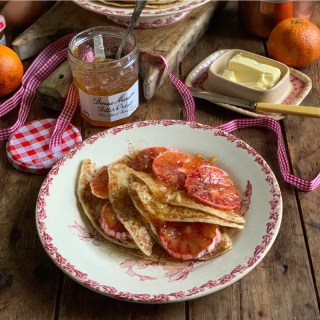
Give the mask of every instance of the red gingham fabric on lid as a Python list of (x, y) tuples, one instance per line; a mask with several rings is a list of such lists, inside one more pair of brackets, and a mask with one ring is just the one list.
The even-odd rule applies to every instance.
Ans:
[(56, 162), (67, 152), (74, 146), (82, 141), (81, 135), (78, 129), (69, 123), (65, 131), (62, 136), (60, 144), (53, 148), (49, 148), (49, 142), (56, 123), (56, 119), (43, 119), (29, 122), (14, 132), (8, 139), (6, 148), (9, 161), (18, 170), (35, 174), (40, 174), (47, 173)]

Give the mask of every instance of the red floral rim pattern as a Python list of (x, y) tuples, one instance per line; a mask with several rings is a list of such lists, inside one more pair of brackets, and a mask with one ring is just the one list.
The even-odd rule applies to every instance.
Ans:
[[(124, 300), (133, 301), (158, 303), (169, 302), (176, 300), (186, 300), (190, 299), (194, 296), (199, 296), (203, 295), (210, 290), (219, 286), (223, 288), (231, 284), (236, 281), (238, 276), (247, 274), (265, 255), (269, 246), (275, 239), (277, 224), (280, 218), (281, 194), (278, 184), (271, 170), (265, 161), (254, 149), (238, 138), (224, 131), (215, 129), (207, 125), (177, 120), (154, 120), (131, 123), (105, 131), (99, 133), (93, 136), (74, 148), (64, 157), (58, 161), (49, 173), (44, 182), (39, 192), (36, 209), (36, 219), (38, 226), (38, 231), (44, 248), (56, 264), (79, 283), (101, 294)], [(87, 274), (79, 270), (73, 264), (60, 254), (57, 248), (54, 244), (54, 240), (47, 231), (46, 226), (46, 197), (50, 196), (50, 188), (54, 178), (58, 174), (61, 167), (67, 161), (73, 158), (75, 154), (87, 144), (93, 144), (96, 140), (109, 135), (116, 135), (125, 130), (129, 130), (135, 127), (156, 126), (161, 125), (165, 127), (178, 124), (210, 131), (214, 130), (214, 136), (224, 137), (230, 142), (247, 152), (261, 168), (262, 171), (265, 175), (265, 180), (269, 186), (272, 199), (269, 203), (270, 209), (268, 216), (265, 233), (261, 239), (261, 243), (257, 246), (251, 256), (247, 260), (245, 264), (239, 264), (230, 272), (215, 280), (208, 281), (199, 286), (191, 288), (185, 291), (181, 291), (155, 295), (147, 294), (136, 294), (129, 292), (118, 291), (115, 287), (100, 283), (94, 280), (89, 278)]]
[[(109, 6), (98, 1), (78, 0), (73, 0), (78, 4), (88, 9), (104, 14), (119, 16), (131, 16), (133, 9), (123, 9)], [(208, 2), (208, 0), (194, 0), (189, 2), (185, 4), (177, 5), (160, 10), (158, 9), (154, 9), (144, 10), (141, 14), (142, 17), (150, 17), (168, 15), (190, 10), (204, 3)]]
[[(189, 14), (189, 12), (182, 12), (173, 15), (161, 17), (157, 17), (154, 19), (146, 19), (149, 21), (138, 21), (135, 27), (136, 28), (146, 29), (150, 28), (154, 28), (171, 24), (175, 23), (179, 21)], [(108, 16), (108, 19), (116, 23), (121, 25), (128, 26), (130, 21), (129, 19), (125, 19), (114, 16)]]
[[(172, 24), (177, 22), (181, 20), (189, 14), (192, 10), (197, 8), (207, 3), (212, 0), (193, 0), (195, 1), (188, 0), (187, 2), (175, 4), (173, 6), (161, 9), (147, 9), (143, 10), (139, 19), (135, 27), (136, 28), (146, 29), (151, 28), (155, 28)], [(120, 25), (128, 26), (133, 10), (133, 8), (120, 8), (114, 7), (98, 1), (84, 0), (73, 0), (75, 3), (85, 9), (101, 14), (105, 15), (108, 19)]]

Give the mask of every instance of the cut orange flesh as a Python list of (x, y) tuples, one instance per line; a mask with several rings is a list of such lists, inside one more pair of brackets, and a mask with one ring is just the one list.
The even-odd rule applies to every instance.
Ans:
[(107, 199), (109, 198), (108, 179), (108, 173), (107, 166), (103, 166), (90, 182), (90, 185), (92, 194), (98, 197), (103, 199)]
[(194, 170), (198, 167), (207, 163), (204, 157), (200, 155), (189, 155), (181, 152), (175, 151), (168, 151), (161, 154), (154, 159), (152, 168), (155, 175), (162, 180), (166, 182), (171, 184), (180, 189), (184, 187), (184, 184), (188, 174)]
[(100, 224), (105, 233), (119, 240), (126, 241), (128, 241), (133, 240), (132, 239), (129, 233), (124, 226), (117, 218), (113, 210), (110, 202), (108, 201), (103, 207), (101, 211), (100, 220)]
[(150, 147), (152, 148), (147, 148), (143, 150), (133, 157), (128, 160), (127, 165), (133, 169), (139, 171), (150, 173), (152, 172), (152, 165), (155, 158), (162, 153), (167, 151), (169, 149), (165, 147)]
[(196, 170), (189, 174), (185, 182), (185, 186), (189, 195), (194, 198), (205, 204), (218, 208), (226, 210), (230, 210), (238, 208), (240, 205), (240, 199), (236, 189), (233, 183), (226, 172), (218, 168), (209, 165), (205, 165), (198, 168)]
[(213, 251), (221, 239), (221, 234), (218, 226), (210, 224), (197, 222), (192, 223), (176, 222), (165, 222), (160, 226), (158, 231), (161, 244), (166, 251), (172, 256), (178, 259), (187, 260), (196, 259)]

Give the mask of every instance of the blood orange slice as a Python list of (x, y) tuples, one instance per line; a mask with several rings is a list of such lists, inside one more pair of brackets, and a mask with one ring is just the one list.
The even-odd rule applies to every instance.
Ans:
[(176, 151), (168, 151), (161, 154), (154, 159), (152, 167), (154, 174), (162, 180), (176, 186), (178, 188), (183, 188), (187, 175), (198, 167), (207, 163), (204, 157), (200, 155), (191, 155)]
[(196, 259), (213, 251), (221, 239), (221, 235), (218, 225), (196, 222), (189, 223), (179, 222), (165, 222), (160, 227), (158, 232), (159, 234), (160, 241), (164, 249), (172, 256), (178, 259), (187, 260)]
[(107, 166), (103, 166), (92, 179), (90, 182), (90, 185), (92, 194), (98, 197), (103, 199), (107, 199), (109, 198), (108, 179), (108, 173)]
[(151, 173), (152, 171), (152, 165), (155, 158), (162, 153), (167, 151), (169, 149), (165, 147), (150, 147), (152, 148), (147, 148), (141, 151), (136, 155), (128, 160), (127, 165), (132, 168), (138, 171), (146, 172), (147, 173)]
[(108, 235), (122, 241), (131, 241), (132, 239), (129, 233), (124, 226), (117, 218), (113, 210), (111, 203), (108, 201), (103, 207), (101, 211), (100, 218), (100, 225), (104, 232)]
[(216, 167), (208, 165), (204, 165), (199, 167), (191, 173), (188, 176), (185, 182), (185, 186), (189, 195), (194, 198), (205, 204), (218, 208), (227, 210), (231, 210), (240, 207), (240, 199), (238, 195), (237, 191), (233, 183), (226, 172)]

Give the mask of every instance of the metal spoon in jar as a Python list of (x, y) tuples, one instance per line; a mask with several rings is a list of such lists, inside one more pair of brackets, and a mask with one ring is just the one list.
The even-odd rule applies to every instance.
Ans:
[(120, 59), (122, 51), (129, 35), (134, 27), (140, 15), (146, 4), (147, 0), (137, 0), (135, 6), (134, 10), (132, 14), (128, 28), (126, 33), (117, 51), (116, 56), (116, 60)]

